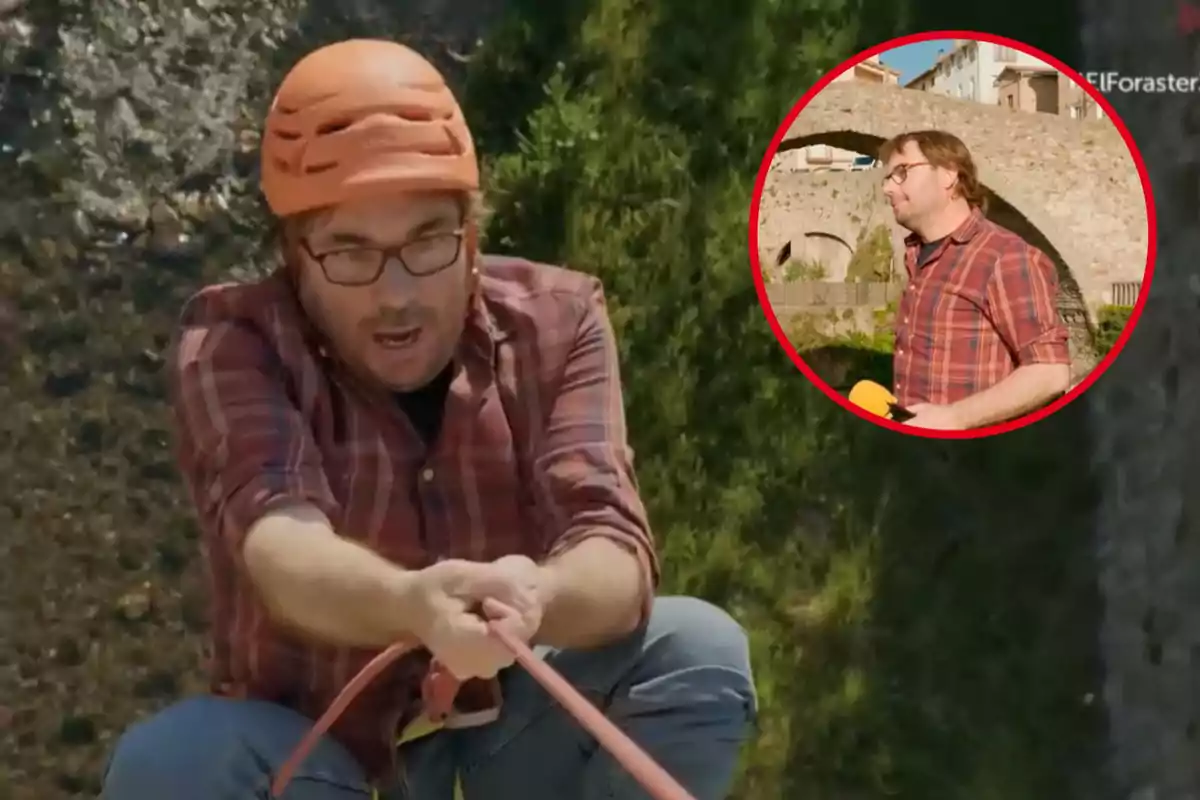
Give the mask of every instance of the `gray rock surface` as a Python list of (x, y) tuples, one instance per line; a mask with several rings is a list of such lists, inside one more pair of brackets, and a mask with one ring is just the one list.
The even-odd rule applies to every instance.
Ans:
[(201, 685), (205, 620), (194, 521), (175, 480), (160, 370), (165, 347), (183, 299), (202, 283), (257, 272), (270, 263), (257, 184), (257, 126), (284, 71), (302, 52), (356, 34), (414, 42), (456, 80), (462, 75), (459, 53), (467, 53), (504, 4), (356, 0), (352, 2), (213, 0), (66, 0), (28, 3), (0, 0), (0, 395), (1, 531), (22, 533), (0, 536), (0, 799), (37, 800), (96, 795), (101, 767), (113, 738), (129, 720)]
[[(1105, 698), (1110, 717), (1112, 769), (1124, 800), (1195, 800), (1200, 797), (1200, 498), (1196, 457), (1200, 426), (1200, 270), (1196, 267), (1200, 246), (1200, 108), (1197, 96), (1185, 94), (1113, 94), (1108, 97), (1130, 128), (1147, 161), (1158, 207), (1159, 255), (1146, 310), (1118, 363), (1089, 393), (1096, 448), (1092, 459), (1103, 481), (1096, 552), (1106, 612), (1101, 635), (1107, 674)], [(1171, 0), (1148, 0), (1138, 3), (1085, 0), (1082, 39), (1087, 68), (1136, 75), (1200, 75), (1195, 39), (1180, 34), (1175, 21), (1179, 6)]]

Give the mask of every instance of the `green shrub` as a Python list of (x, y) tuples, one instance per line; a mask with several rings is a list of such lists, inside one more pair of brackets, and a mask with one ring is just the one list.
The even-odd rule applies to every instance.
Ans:
[(861, 234), (849, 264), (847, 272), (847, 281), (856, 282), (889, 282), (892, 278), (894, 253), (890, 230), (886, 225), (877, 225)]
[(787, 262), (784, 266), (782, 278), (785, 282), (802, 281), (822, 281), (828, 279), (828, 268), (821, 262), (800, 259)]
[(892, 335), (890, 330), (877, 330), (870, 333), (854, 332), (832, 335), (828, 332), (836, 314), (832, 311), (828, 320), (808, 315), (798, 315), (789, 322), (789, 338), (800, 356), (813, 371), (835, 390), (845, 393), (859, 380), (873, 380), (887, 386), (892, 384)]
[(1106, 305), (1101, 307), (1097, 313), (1097, 322), (1095, 342), (1098, 356), (1103, 357), (1114, 347), (1118, 339), (1124, 330), (1133, 312), (1133, 306)]

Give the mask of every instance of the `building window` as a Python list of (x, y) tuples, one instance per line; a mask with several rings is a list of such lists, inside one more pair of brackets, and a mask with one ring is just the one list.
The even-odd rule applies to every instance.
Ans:
[(995, 57), (998, 62), (1016, 62), (1016, 52), (1013, 48), (997, 44), (995, 46)]
[(1014, 100), (1014, 96), (1010, 93), (1007, 97), (1007, 104), (1009, 109), (1015, 108)]

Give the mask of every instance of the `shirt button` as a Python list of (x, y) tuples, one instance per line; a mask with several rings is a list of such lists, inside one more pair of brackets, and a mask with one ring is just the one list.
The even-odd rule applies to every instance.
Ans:
[(429, 482), (433, 480), (434, 474), (434, 469), (426, 467), (428, 468), (423, 469), (421, 473), (421, 479), (425, 482)]

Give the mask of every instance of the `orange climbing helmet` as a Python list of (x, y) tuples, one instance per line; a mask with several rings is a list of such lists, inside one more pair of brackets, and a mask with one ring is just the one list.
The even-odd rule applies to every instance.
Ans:
[(458, 103), (439, 71), (430, 62), (405, 45), (383, 40), (349, 40), (319, 48), (299, 61), (286, 76), (275, 96), (265, 121), (261, 150), (261, 187), (272, 213), (281, 218), (351, 200), (400, 191), (473, 191), (479, 189), (479, 169), (472, 138)]

